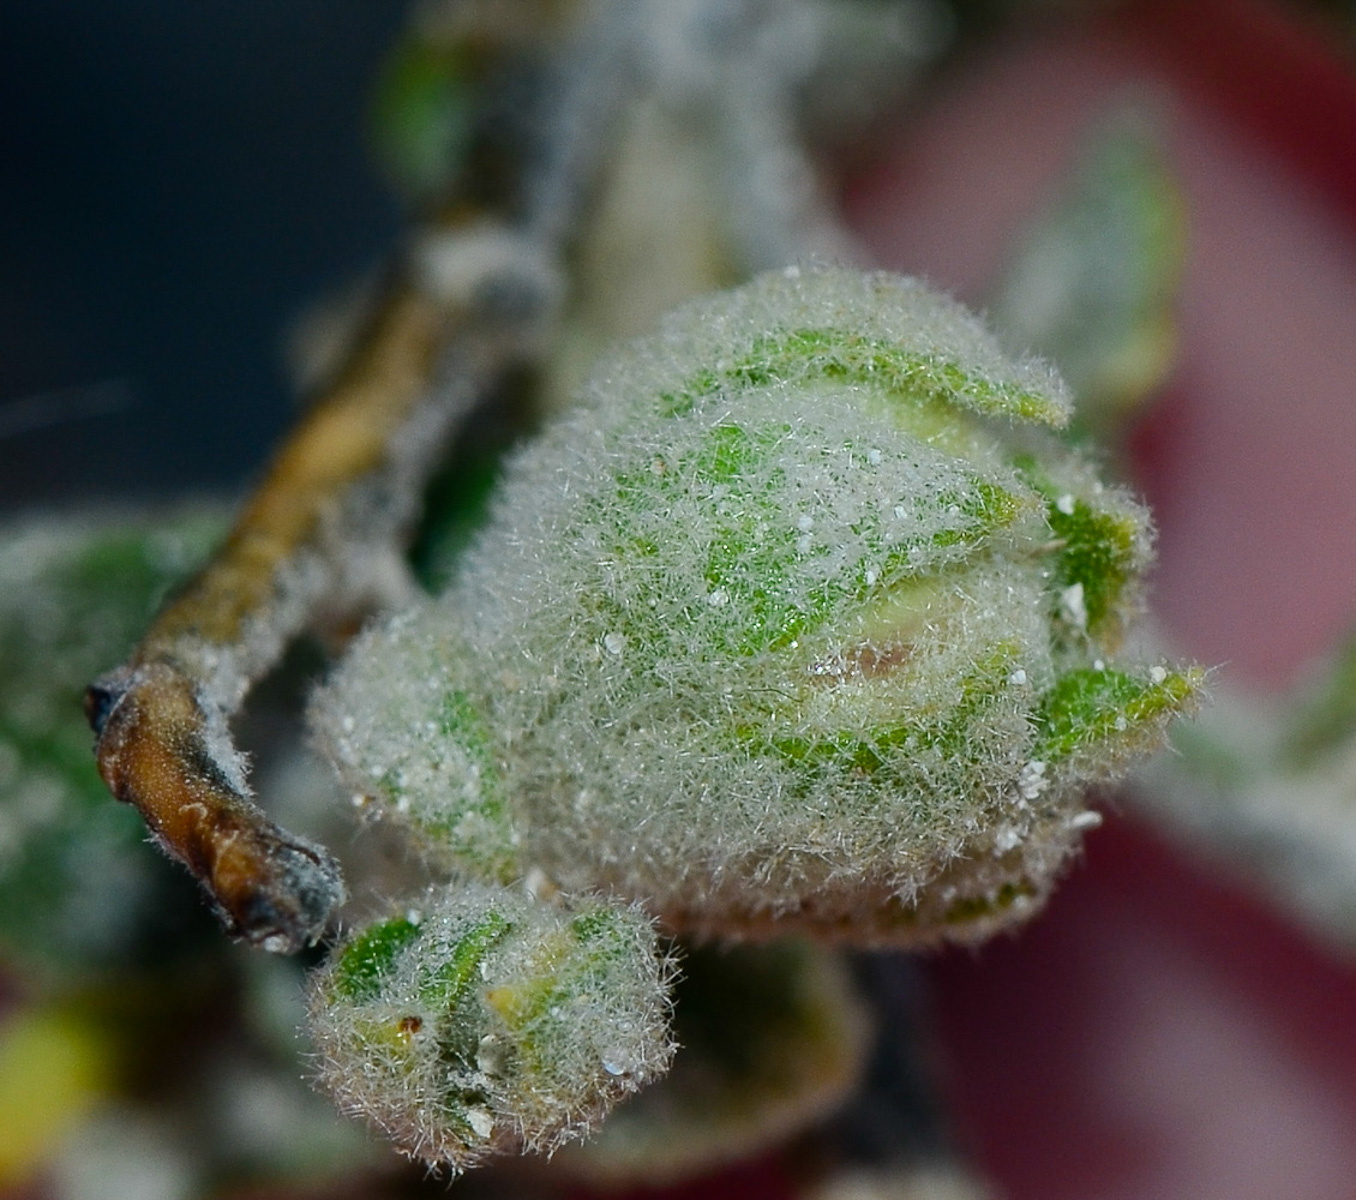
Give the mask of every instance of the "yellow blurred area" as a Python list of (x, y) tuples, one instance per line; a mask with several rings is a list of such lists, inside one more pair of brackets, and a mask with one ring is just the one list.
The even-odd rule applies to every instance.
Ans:
[(14, 1011), (0, 1023), (0, 1187), (18, 1183), (38, 1169), (66, 1135), (110, 1088), (113, 1050), (106, 1032), (87, 1016), (51, 1007), (38, 1007)]

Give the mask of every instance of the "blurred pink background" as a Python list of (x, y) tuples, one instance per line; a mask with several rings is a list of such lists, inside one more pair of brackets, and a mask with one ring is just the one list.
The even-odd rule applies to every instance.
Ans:
[[(1161, 528), (1153, 607), (1177, 645), (1233, 686), (1277, 686), (1292, 679), (1356, 618), (1356, 51), (1340, 52), (1277, 7), (1237, 0), (1143, 4), (1086, 30), (1051, 29), (970, 66), (848, 192), (848, 214), (882, 265), (921, 274), (973, 302), (981, 300), (1018, 228), (1039, 208), (1091, 122), (1131, 94), (1156, 108), (1189, 209), (1189, 254), (1181, 302), (1182, 355), (1167, 392), (1135, 437), (1136, 468)], [(1334, 1200), (1356, 1196), (1356, 966), (1306, 939), (1231, 882), (1113, 815), (1041, 920), (977, 954), (945, 953), (930, 965), (954, 1101), (971, 1150), (1012, 1200)]]

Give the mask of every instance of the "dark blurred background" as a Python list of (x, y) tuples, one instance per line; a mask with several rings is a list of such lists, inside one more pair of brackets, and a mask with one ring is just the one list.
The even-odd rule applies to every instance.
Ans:
[(11, 511), (70, 499), (237, 489), (259, 467), (270, 443), (288, 423), (293, 405), (281, 348), (288, 324), (306, 305), (374, 263), (398, 226), (397, 207), (369, 163), (364, 141), (367, 96), (381, 55), (401, 22), (404, 0), (5, 0), (0, 5), (0, 505)]

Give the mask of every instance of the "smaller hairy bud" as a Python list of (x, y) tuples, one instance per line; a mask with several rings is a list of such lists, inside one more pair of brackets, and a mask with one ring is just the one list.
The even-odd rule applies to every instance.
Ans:
[(317, 708), (319, 733), (351, 785), (413, 828), (428, 849), (467, 873), (504, 879), (538, 867), (570, 894), (600, 888), (642, 904), (677, 932), (738, 939), (798, 931), (864, 945), (976, 939), (1035, 911), (1095, 816), (1082, 795), (1161, 741), (1165, 725), (1200, 689), (1200, 673), (1112, 658), (1140, 603), (1140, 579), (1152, 556), (1149, 514), (1050, 433), (1070, 416), (1064, 385), (1042, 364), (1009, 360), (973, 316), (909, 278), (828, 269), (769, 275), (689, 306), (599, 367), (580, 404), (513, 461), (491, 519), (443, 598), (360, 641)]
[(525, 891), (466, 885), (429, 893), (416, 911), (379, 921), (349, 938), (311, 982), (310, 1031), (319, 1051), (321, 1080), (343, 1108), (365, 1118), (410, 1155), (459, 1171), (496, 1152), (551, 1149), (583, 1135), (611, 1104), (665, 1072), (672, 1054), (667, 995), (671, 972), (647, 918), (635, 910), (586, 901), (567, 911), (537, 903)]

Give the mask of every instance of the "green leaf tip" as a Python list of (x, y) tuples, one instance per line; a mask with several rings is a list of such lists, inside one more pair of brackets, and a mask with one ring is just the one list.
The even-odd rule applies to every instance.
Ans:
[(397, 917), (371, 926), (344, 946), (333, 967), (333, 988), (345, 998), (354, 1001), (372, 1000), (379, 994), (383, 982), (393, 971), (398, 957), (419, 935), (419, 925), (406, 917)]
[(418, 996), (422, 1002), (437, 1007), (450, 1009), (464, 1002), (469, 988), (477, 977), (488, 951), (512, 929), (511, 921), (499, 911), (491, 908), (464, 930), (443, 959), (425, 967), (418, 988)]
[(1058, 760), (1099, 749), (1113, 760), (1120, 757), (1119, 749), (1158, 741), (1165, 720), (1184, 712), (1199, 696), (1204, 684), (1204, 672), (1195, 668), (1179, 671), (1157, 666), (1144, 675), (1096, 666), (1075, 669), (1062, 676), (1044, 699), (1037, 716), (1040, 730), (1036, 753), (1047, 760)]
[(1025, 479), (1040, 493), (1046, 505), (1046, 518), (1054, 537), (1053, 554), (1059, 588), (1057, 596), (1063, 619), (1077, 630), (1114, 646), (1138, 612), (1141, 579), (1151, 560), (1151, 530), (1141, 509), (1120, 492), (1081, 472), (1058, 480), (1046, 466), (1025, 455), (1017, 463)]
[(910, 423), (913, 409), (941, 403), (985, 415), (1062, 427), (1068, 420), (1067, 406), (1058, 398), (1014, 381), (968, 372), (962, 364), (939, 353), (919, 353), (882, 339), (870, 339), (843, 329), (814, 328), (757, 337), (746, 354), (722, 372), (700, 368), (684, 386), (661, 394), (661, 411), (669, 417), (688, 414), (698, 403), (720, 395), (731, 395), (747, 389), (789, 384), (800, 388), (822, 385), (865, 389), (883, 396), (903, 423)]

